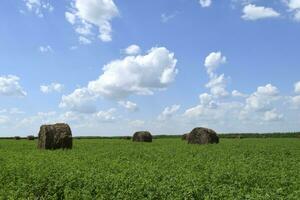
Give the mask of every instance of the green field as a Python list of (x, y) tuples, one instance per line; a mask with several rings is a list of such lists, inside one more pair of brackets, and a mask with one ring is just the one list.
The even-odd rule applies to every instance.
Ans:
[(218, 145), (189, 145), (177, 138), (170, 139), (156, 139), (151, 143), (134, 143), (129, 140), (115, 139), (75, 139), (72, 150), (65, 151), (61, 150), (49, 151), (36, 149), (36, 141), (18, 140), (0, 140), (0, 199), (173, 199), (291, 199), (300, 200), (300, 139), (290, 139), (286, 138), (276, 139), (222, 139)]

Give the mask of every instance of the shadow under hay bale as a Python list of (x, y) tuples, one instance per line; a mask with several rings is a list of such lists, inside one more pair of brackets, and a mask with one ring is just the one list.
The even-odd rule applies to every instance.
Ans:
[(36, 138), (32, 135), (28, 135), (27, 138), (27, 140), (34, 140)]
[(200, 127), (196, 128), (194, 128), (188, 135), (187, 140), (189, 144), (206, 144), (219, 143), (219, 138), (214, 130), (206, 128)]
[(150, 132), (146, 131), (137, 131), (139, 132), (135, 132), (133, 136), (133, 141), (136, 142), (152, 142), (152, 136)]
[(48, 125), (42, 125), (39, 132), (38, 137), (38, 148), (43, 149), (61, 149), (59, 148), (66, 149), (72, 149), (72, 133), (70, 128), (68, 124), (60, 123), (56, 123), (58, 124)]

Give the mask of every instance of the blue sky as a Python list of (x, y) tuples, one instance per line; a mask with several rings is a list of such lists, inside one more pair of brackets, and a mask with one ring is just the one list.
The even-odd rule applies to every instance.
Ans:
[(300, 0), (226, 0), (222, 1), (206, 0), (123, 1), (119, 0), (76, 0), (72, 1), (22, 0), (17, 1), (5, 0), (0, 3), (0, 52), (1, 56), (0, 63), (0, 136), (7, 136), (37, 134), (40, 125), (46, 123), (65, 122), (70, 124), (74, 135), (130, 135), (137, 130), (148, 130), (156, 134), (177, 134), (189, 131), (195, 126), (206, 126), (221, 132), (254, 132), (299, 131), (300, 127), (300, 49), (299, 45), (300, 25)]

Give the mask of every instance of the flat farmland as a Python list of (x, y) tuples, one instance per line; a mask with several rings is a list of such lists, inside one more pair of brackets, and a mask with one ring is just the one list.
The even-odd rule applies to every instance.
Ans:
[(73, 139), (73, 150), (60, 150), (50, 151), (37, 149), (36, 141), (0, 139), (0, 199), (173, 199), (296, 199), (300, 199), (300, 139), (285, 138), (247, 139), (221, 139), (219, 144), (205, 145), (190, 145), (178, 138), (154, 139), (152, 143), (134, 143), (130, 140), (120, 139)]

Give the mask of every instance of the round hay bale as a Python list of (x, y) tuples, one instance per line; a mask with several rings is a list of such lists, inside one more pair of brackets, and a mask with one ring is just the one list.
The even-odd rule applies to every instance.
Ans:
[(36, 138), (32, 135), (28, 135), (27, 138), (29, 140), (34, 140)]
[(14, 139), (16, 140), (20, 140), (22, 138), (19, 136), (15, 136)]
[(189, 134), (187, 138), (189, 144), (206, 144), (219, 143), (219, 138), (214, 130), (206, 128), (200, 127), (196, 128), (194, 128)]
[(139, 132), (135, 132), (132, 139), (133, 139), (134, 142), (152, 142), (152, 136), (150, 132), (146, 131), (137, 131)]
[(184, 134), (183, 134), (181, 138), (183, 140), (187, 140), (188, 134), (188, 133)]
[(58, 124), (48, 125), (42, 125), (39, 132), (38, 137), (38, 148), (43, 149), (61, 149), (59, 148), (66, 149), (71, 149), (72, 147), (72, 133), (70, 128), (68, 124), (60, 123), (56, 123)]

